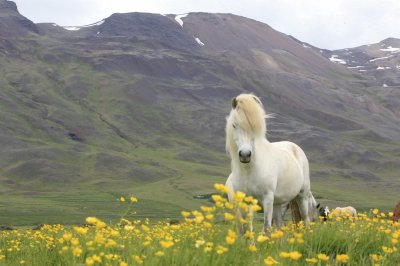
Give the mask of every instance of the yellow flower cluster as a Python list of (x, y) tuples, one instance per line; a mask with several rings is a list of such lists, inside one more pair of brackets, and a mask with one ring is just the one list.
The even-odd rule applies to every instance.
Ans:
[[(253, 216), (260, 207), (257, 200), (240, 192), (232, 193), (233, 201), (229, 202), (225, 196), (230, 191), (222, 183), (214, 186), (220, 194), (212, 195), (213, 203), (204, 204), (197, 210), (181, 211), (181, 220), (177, 223), (166, 221), (151, 221), (147, 219), (129, 219), (125, 217), (113, 225), (107, 223), (96, 217), (87, 217), (85, 226), (44, 225), (40, 230), (0, 231), (0, 265), (31, 265), (34, 258), (38, 265), (51, 265), (56, 261), (61, 265), (184, 265), (258, 265), (262, 263), (266, 265), (341, 265), (345, 264), (352, 265), (397, 265), (390, 263), (400, 261), (399, 249), (400, 225), (387, 219), (390, 215), (384, 215), (377, 209), (372, 210), (367, 214), (360, 213), (356, 220), (345, 219), (307, 225), (287, 226), (262, 232), (262, 223), (257, 220), (254, 224), (251, 223)], [(330, 239), (341, 239), (337, 242), (350, 241), (352, 248), (338, 253)], [(360, 259), (363, 250), (353, 255), (353, 250), (362, 245), (363, 240), (371, 253)], [(135, 203), (138, 199), (131, 197), (130, 202)], [(43, 256), (28, 253), (33, 250)], [(125, 198), (119, 198), (119, 202), (126, 202)], [(251, 230), (253, 225), (257, 230)], [(240, 213), (247, 216), (240, 217)], [(350, 234), (353, 238), (349, 239)]]

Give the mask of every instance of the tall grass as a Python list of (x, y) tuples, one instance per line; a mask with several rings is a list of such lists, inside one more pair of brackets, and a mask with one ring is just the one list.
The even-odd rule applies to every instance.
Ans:
[[(148, 219), (141, 220), (126, 218), (135, 208), (136, 198), (131, 198), (131, 202), (121, 197), (121, 204), (126, 204), (127, 211), (118, 224), (107, 224), (96, 217), (88, 217), (83, 226), (45, 225), (36, 230), (23, 228), (16, 230), (4, 231), (0, 232), (0, 265), (174, 265), (330, 265), (400, 265), (399, 243), (400, 233), (400, 224), (391, 222), (384, 213), (380, 213), (377, 209), (361, 214), (355, 219), (348, 217), (341, 217), (322, 222), (294, 225), (290, 223), (279, 229), (273, 229), (266, 233), (261, 233), (262, 224), (255, 222), (255, 232), (245, 230), (240, 235), (237, 228), (247, 228), (252, 219), (248, 218), (237, 221), (234, 217), (238, 208), (247, 213), (251, 208), (255, 210), (259, 209), (256, 200), (237, 192), (235, 204), (228, 203), (225, 198), (219, 195), (213, 195), (215, 205), (203, 206), (198, 210), (183, 211), (181, 221), (169, 221), (153, 222)], [(215, 187), (222, 193), (226, 193), (226, 189), (222, 184)]]

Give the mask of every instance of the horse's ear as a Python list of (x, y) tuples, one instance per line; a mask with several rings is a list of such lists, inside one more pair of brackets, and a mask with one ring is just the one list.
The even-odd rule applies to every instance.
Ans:
[(232, 100), (232, 108), (235, 109), (237, 105), (237, 101), (235, 96)]
[(255, 96), (253, 96), (253, 98), (258, 104), (262, 105), (262, 104), (259, 98)]

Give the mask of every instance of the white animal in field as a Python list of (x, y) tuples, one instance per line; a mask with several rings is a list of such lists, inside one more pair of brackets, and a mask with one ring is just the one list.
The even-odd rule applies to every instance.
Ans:
[(357, 212), (355, 208), (351, 206), (346, 206), (348, 207), (337, 207), (332, 211), (331, 212), (330, 216), (333, 218), (340, 216), (346, 216), (354, 218), (357, 217)]
[[(294, 143), (288, 141), (276, 142), (269, 142), (266, 138), (266, 114), (259, 98), (252, 94), (241, 94), (232, 100), (232, 108), (226, 122), (226, 147), (231, 159), (231, 173), (225, 185), (234, 192), (240, 191), (257, 199), (264, 211), (264, 230), (271, 228), (272, 218), (276, 221), (277, 226), (282, 225), (282, 205), (291, 201), (295, 200), (299, 209), (300, 217), (305, 223), (309, 222), (308, 210), (310, 191), (309, 163), (306, 156), (302, 149)], [(232, 200), (232, 193), (228, 193), (229, 199)]]

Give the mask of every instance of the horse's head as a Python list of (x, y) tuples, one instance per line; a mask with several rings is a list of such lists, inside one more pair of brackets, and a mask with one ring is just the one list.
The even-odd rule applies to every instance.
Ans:
[(315, 222), (315, 221), (319, 216), (319, 212), (320, 204), (316, 202), (315, 198), (314, 197), (310, 191), (309, 201), (307, 202), (309, 203), (308, 207), (308, 211), (309, 217), (311, 222)]
[(326, 221), (327, 220), (329, 215), (330, 211), (328, 207), (329, 206), (324, 206), (326, 207), (320, 207), (319, 210), (319, 216), (324, 218), (321, 219), (324, 221)]
[(254, 151), (254, 142), (256, 138), (264, 137), (266, 130), (266, 124), (265, 120), (266, 116), (261, 102), (258, 97), (257, 97), (252, 94), (240, 94), (240, 95), (232, 99), (232, 109), (228, 118), (227, 117), (226, 134), (226, 147), (233, 159), (237, 155), (241, 163), (250, 163)]

